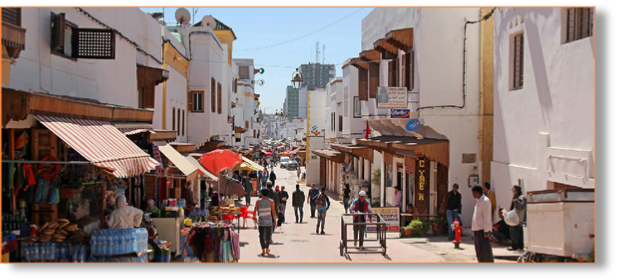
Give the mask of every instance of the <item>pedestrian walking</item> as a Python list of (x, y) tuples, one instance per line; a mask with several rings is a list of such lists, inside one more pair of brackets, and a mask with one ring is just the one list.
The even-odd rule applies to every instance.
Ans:
[(285, 212), (287, 204), (287, 200), (289, 199), (289, 195), (287, 191), (285, 191), (285, 186), (281, 186), (281, 190), (279, 193), (280, 205), (280, 210), (279, 208), (280, 213), (282, 213), (285, 220)]
[(271, 171), (269, 177), (270, 175), (270, 180), (272, 183), (272, 185), (275, 185), (276, 177), (277, 179), (275, 172), (273, 171), (275, 170)]
[(493, 220), (493, 215), (496, 209), (496, 201), (495, 194), (491, 191), (491, 187), (489, 183), (487, 182), (485, 182), (483, 187), (485, 196), (491, 201), (492, 207), (491, 211), (492, 215), (492, 222)]
[(309, 218), (315, 218), (315, 213), (316, 207), (314, 198), (319, 194), (319, 190), (317, 190), (314, 183), (312, 183), (311, 186), (311, 188), (308, 193), (307, 199), (307, 203), (310, 204), (311, 208), (311, 217)]
[(296, 223), (299, 223), (299, 211), (300, 213), (300, 223), (302, 223), (303, 217), (303, 209), (305, 198), (305, 194), (300, 189), (300, 185), (296, 183), (296, 189), (293, 193), (293, 205), (295, 213), (296, 221)]
[[(273, 190), (273, 186), (271, 182), (269, 182), (268, 181), (267, 186), (269, 192), (268, 195), (269, 199), (270, 199), (274, 202), (275, 206), (273, 214), (276, 217), (278, 217), (279, 202), (278, 193)], [(275, 225), (273, 225), (272, 227), (272, 231), (273, 233), (275, 229)], [(274, 243), (274, 242), (271, 237), (271, 244)]]
[(251, 204), (251, 195), (253, 191), (253, 186), (250, 180), (245, 176), (243, 179), (243, 186), (246, 193), (245, 195), (246, 205), (246, 206), (250, 206)]
[(483, 188), (477, 185), (472, 188), (473, 197), (477, 200), (474, 210), (472, 222), (472, 229), (474, 236), (476, 254), (478, 262), (487, 262), (494, 263), (494, 258), (490, 241), (490, 237), (493, 226), (491, 218), (491, 201), (484, 195)]
[(261, 181), (262, 184), (261, 185), (260, 192), (261, 190), (262, 189), (267, 189), (267, 184), (269, 176), (269, 172), (267, 168), (265, 168), (262, 174)]
[(507, 250), (515, 251), (516, 250), (523, 250), (524, 247), (523, 242), (523, 225), (526, 219), (526, 197), (524, 196), (520, 186), (515, 185), (512, 189), (513, 197), (510, 209), (511, 211), (515, 210), (518, 215), (519, 219), (519, 224), (515, 226), (510, 226), (511, 248)]
[(447, 205), (447, 209), (446, 213), (447, 217), (449, 240), (450, 241), (454, 240), (454, 232), (451, 226), (452, 223), (457, 219), (459, 214), (461, 214), (462, 203), (461, 202), (461, 194), (458, 192), (459, 188), (459, 184), (454, 184), (451, 191), (447, 193), (444, 199), (444, 203)]
[[(350, 213), (365, 213), (369, 214), (373, 211), (369, 203), (366, 199), (366, 194), (363, 190), (359, 194), (359, 198), (353, 201), (350, 209)], [(358, 249), (362, 250), (364, 249), (363, 244), (366, 229), (366, 225), (353, 225), (354, 237), (354, 247), (358, 246), (357, 245), (357, 240), (360, 241)], [(365, 223), (368, 219), (366, 218), (372, 219), (366, 215), (354, 215), (353, 219), (354, 223)]]
[(258, 171), (258, 191), (257, 189), (258, 195), (261, 193), (262, 183), (262, 179), (263, 175), (262, 171)]
[(346, 215), (350, 206), (349, 202), (351, 190), (350, 189), (350, 185), (346, 183), (345, 187), (342, 192), (343, 198), (343, 202)]
[(270, 192), (266, 189), (261, 191), (261, 198), (255, 206), (254, 213), (257, 213), (257, 216), (254, 216), (254, 222), (258, 223), (260, 246), (261, 244), (262, 252), (259, 256), (264, 256), (270, 253), (269, 245), (272, 243), (272, 230), (276, 227), (275, 204), (268, 196)]
[[(324, 235), (325, 234), (324, 230), (326, 214), (327, 211), (330, 207), (330, 201), (328, 197), (325, 193), (326, 188), (322, 186), (321, 191), (321, 193), (319, 194), (314, 198), (316, 207), (318, 211), (318, 218), (316, 226), (316, 234), (320, 234)], [(320, 227), (320, 223), (321, 225), (321, 232), (319, 231)]]
[(297, 168), (297, 175), (299, 182), (301, 178), (301, 170), (300, 161), (299, 164)]

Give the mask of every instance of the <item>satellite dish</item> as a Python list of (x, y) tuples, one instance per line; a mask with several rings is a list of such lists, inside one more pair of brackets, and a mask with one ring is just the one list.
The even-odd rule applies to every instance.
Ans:
[(216, 20), (211, 15), (207, 15), (202, 18), (202, 26), (208, 26), (212, 29), (214, 30), (216, 26)]
[(175, 17), (178, 23), (182, 25), (185, 25), (189, 23), (191, 18), (191, 14), (190, 13), (187, 9), (183, 8), (178, 8), (175, 13)]
[(263, 79), (259, 79), (258, 81), (257, 79), (257, 85), (260, 86), (264, 85), (265, 81)]

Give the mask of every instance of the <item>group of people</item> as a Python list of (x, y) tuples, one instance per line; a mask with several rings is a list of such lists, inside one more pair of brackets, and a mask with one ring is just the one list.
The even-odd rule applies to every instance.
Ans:
[[(477, 258), (479, 262), (493, 262), (494, 260), (491, 242), (499, 243), (505, 245), (510, 241), (512, 247), (508, 250), (523, 250), (523, 225), (526, 220), (526, 198), (523, 193), (521, 187), (516, 185), (512, 187), (513, 197), (511, 201), (510, 210), (516, 213), (520, 222), (516, 225), (509, 225), (505, 222), (504, 217), (506, 213), (506, 209), (499, 209), (498, 214), (500, 219), (497, 223), (493, 223), (493, 217), (496, 207), (496, 199), (489, 183), (485, 183), (483, 187), (477, 185), (472, 188), (473, 197), (477, 200), (474, 210), (471, 227), (475, 244)], [(458, 184), (454, 184), (452, 189), (445, 197), (446, 212), (448, 224), (449, 240), (454, 240), (454, 231), (451, 226), (456, 219), (461, 223), (461, 207), (462, 209), (461, 197)]]

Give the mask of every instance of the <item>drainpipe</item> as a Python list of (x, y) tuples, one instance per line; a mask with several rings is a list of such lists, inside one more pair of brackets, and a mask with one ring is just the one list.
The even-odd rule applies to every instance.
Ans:
[(463, 103), (461, 106), (457, 105), (442, 105), (430, 106), (420, 107), (416, 110), (419, 111), (422, 109), (443, 108), (457, 108), (462, 109), (465, 107), (466, 101), (467, 74), (467, 55), (466, 57), (467, 51), (467, 28), (468, 24), (475, 24), (488, 19), (492, 16), (496, 8), (494, 8), (487, 14), (480, 19), (476, 21), (466, 21), (464, 28), (463, 52), (463, 75), (462, 91)]

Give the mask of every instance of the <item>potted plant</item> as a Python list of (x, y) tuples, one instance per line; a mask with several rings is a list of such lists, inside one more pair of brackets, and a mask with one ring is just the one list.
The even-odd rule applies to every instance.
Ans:
[(421, 235), (426, 235), (428, 230), (430, 227), (431, 223), (428, 221), (421, 221), (419, 220), (421, 223), (419, 231), (420, 236)]
[(403, 228), (404, 233), (406, 237), (412, 237), (419, 236), (420, 233), (423, 228), (423, 222), (419, 219), (415, 219), (410, 222), (407, 226)]
[(446, 225), (446, 221), (445, 219), (441, 217), (437, 217), (437, 218), (431, 220), (431, 228), (434, 235), (439, 235), (443, 233)]

